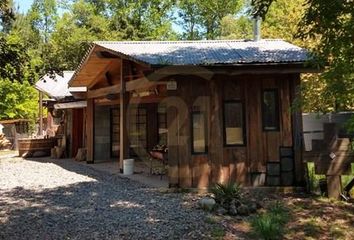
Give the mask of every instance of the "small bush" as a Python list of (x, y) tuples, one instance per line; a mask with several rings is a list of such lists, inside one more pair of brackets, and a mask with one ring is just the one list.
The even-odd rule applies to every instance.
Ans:
[(314, 193), (320, 193), (320, 190), (319, 183), (321, 179), (325, 178), (325, 176), (323, 175), (315, 174), (315, 165), (313, 162), (309, 162), (308, 164), (307, 162), (307, 166), (309, 185), (309, 190)]
[(251, 223), (252, 228), (256, 235), (262, 239), (267, 240), (272, 240), (281, 239), (283, 234), (283, 230), (288, 218), (288, 214), (286, 209), (281, 203), (277, 202), (271, 206), (267, 212), (260, 214), (252, 218)]
[(211, 190), (211, 191), (214, 195), (215, 201), (222, 206), (229, 205), (233, 201), (239, 201), (241, 197), (241, 189), (239, 185), (235, 183), (219, 184), (218, 182)]

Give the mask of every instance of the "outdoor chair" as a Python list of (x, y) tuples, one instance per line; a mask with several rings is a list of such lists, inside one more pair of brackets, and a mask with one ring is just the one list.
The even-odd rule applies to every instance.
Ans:
[(168, 154), (168, 150), (166, 146), (164, 145), (157, 145), (149, 152), (150, 156), (150, 174), (153, 175), (160, 175), (160, 179), (162, 179), (162, 176), (166, 174), (167, 172)]

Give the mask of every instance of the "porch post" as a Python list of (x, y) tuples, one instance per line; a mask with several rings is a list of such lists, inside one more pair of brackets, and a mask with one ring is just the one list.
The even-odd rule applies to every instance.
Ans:
[(39, 130), (38, 135), (41, 136), (43, 135), (43, 94), (40, 90), (39, 93)]
[(86, 144), (87, 154), (86, 159), (87, 163), (93, 163), (94, 161), (94, 99), (87, 99), (86, 119)]
[(128, 98), (128, 94), (126, 91), (126, 82), (124, 78), (123, 59), (121, 59), (120, 74), (120, 80), (121, 78), (120, 87), (120, 137), (119, 158), (119, 163), (120, 171), (123, 172), (123, 160), (129, 157), (129, 144), (127, 130), (127, 114)]

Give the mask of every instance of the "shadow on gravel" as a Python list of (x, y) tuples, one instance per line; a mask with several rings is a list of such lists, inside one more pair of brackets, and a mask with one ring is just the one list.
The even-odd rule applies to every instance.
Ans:
[(95, 169), (92, 169), (89, 164), (85, 165), (74, 161), (75, 160), (69, 159), (53, 159), (46, 157), (42, 158), (28, 158), (24, 160), (27, 161), (31, 161), (39, 163), (51, 163), (71, 172), (74, 172), (78, 174), (87, 176), (91, 178), (93, 178), (98, 181), (103, 180), (107, 177), (104, 176), (110, 176), (114, 175), (112, 174)]
[(0, 190), (0, 239), (178, 239), (185, 238), (192, 239), (206, 238), (208, 226), (205, 222), (205, 212), (185, 207), (179, 195), (173, 194), (162, 194), (151, 190), (138, 183), (117, 176), (99, 172), (84, 166), (78, 166), (65, 161), (41, 159), (31, 159), (30, 161), (54, 163), (69, 171), (88, 176), (97, 180), (90, 182), (81, 182), (55, 188), (27, 189), (18, 187), (8, 191)]

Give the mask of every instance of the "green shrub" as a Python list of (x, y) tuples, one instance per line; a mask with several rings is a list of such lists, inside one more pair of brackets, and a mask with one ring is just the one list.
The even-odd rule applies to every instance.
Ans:
[(262, 239), (267, 240), (271, 240), (282, 239), (285, 224), (287, 223), (288, 218), (288, 214), (287, 210), (280, 202), (276, 202), (275, 204), (271, 206), (267, 212), (259, 214), (251, 219), (251, 225), (253, 230), (256, 235)]
[(309, 188), (311, 192), (316, 193), (320, 193), (319, 183), (321, 179), (325, 178), (325, 176), (323, 175), (315, 174), (315, 164), (312, 162), (308, 162), (307, 165), (308, 177), (309, 183)]
[(217, 204), (224, 205), (228, 205), (233, 201), (239, 201), (241, 197), (241, 189), (239, 185), (235, 183), (230, 183), (224, 184), (216, 183), (211, 189), (211, 191), (214, 195), (215, 200)]

